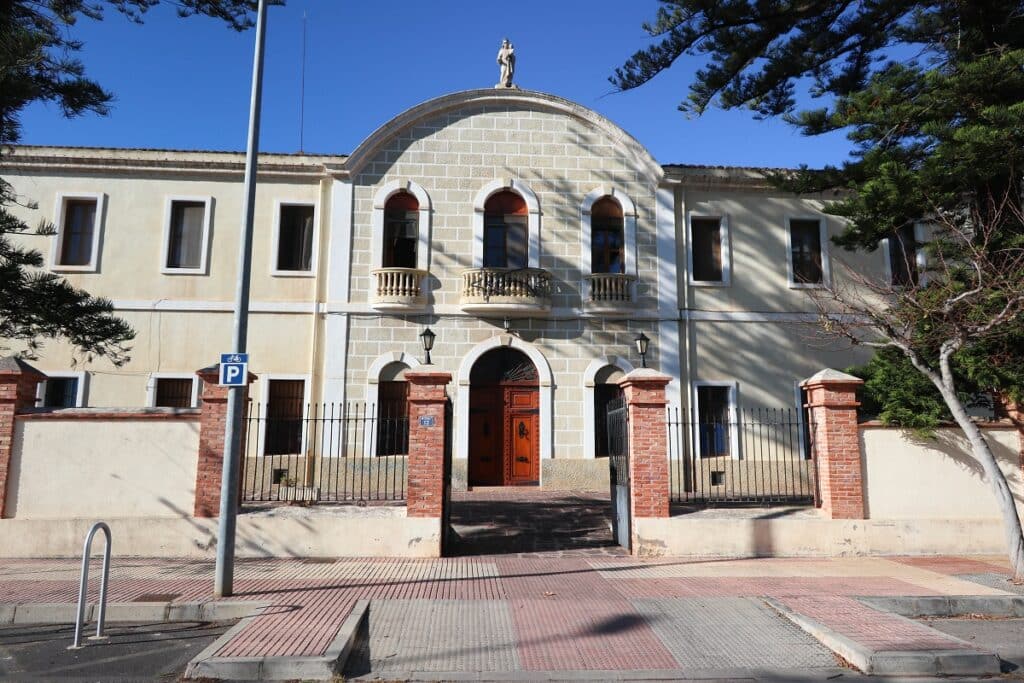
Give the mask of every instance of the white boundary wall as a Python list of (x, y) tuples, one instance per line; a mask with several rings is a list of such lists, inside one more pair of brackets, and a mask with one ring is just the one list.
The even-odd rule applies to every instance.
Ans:
[[(863, 459), (867, 517), (873, 520), (941, 519), (997, 519), (1001, 517), (991, 486), (983, 477), (981, 466), (974, 458), (966, 438), (957, 429), (937, 429), (934, 438), (916, 438), (906, 430), (872, 427), (860, 428), (861, 451)], [(985, 428), (984, 433), (1007, 478), (1018, 505), (1018, 511), (1024, 515), (1024, 479), (1018, 453), (1018, 435), (1015, 429)]]
[(192, 517), (198, 457), (199, 424), (198, 415), (192, 419), (174, 418), (164, 419), (119, 417), (115, 419), (87, 418), (17, 418), (5, 515), (8, 519), (99, 519), (105, 517)]

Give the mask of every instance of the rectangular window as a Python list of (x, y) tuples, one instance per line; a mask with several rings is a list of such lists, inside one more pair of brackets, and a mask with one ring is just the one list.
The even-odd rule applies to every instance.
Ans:
[(701, 457), (714, 457), (727, 456), (731, 454), (730, 441), (730, 386), (697, 386), (697, 423), (699, 452)]
[(61, 227), (59, 255), (57, 264), (61, 266), (87, 266), (91, 264), (95, 234), (97, 203), (96, 199), (65, 199), (63, 210), (63, 223)]
[(723, 282), (724, 278), (722, 246), (723, 238), (722, 221), (718, 218), (691, 218), (691, 227), (693, 280), (697, 282)]
[(267, 393), (265, 446), (264, 451), (265, 455), (284, 454), (300, 454), (302, 445), (302, 429), (304, 410), (304, 394), (305, 384), (304, 380), (270, 379), (268, 383)]
[(208, 202), (204, 200), (174, 199), (170, 201), (166, 245), (165, 272), (178, 270), (196, 272), (205, 269), (205, 257), (208, 221)]
[(791, 280), (793, 284), (807, 285), (824, 284), (824, 274), (820, 220), (812, 219), (790, 219), (789, 224), (790, 238)]
[(54, 408), (69, 408), (78, 406), (78, 399), (79, 377), (50, 377), (43, 383), (42, 394), (42, 406)]
[(621, 274), (625, 272), (624, 265), (624, 243), (622, 218), (602, 222), (594, 221), (592, 227), (592, 272)]
[(891, 282), (892, 286), (905, 287), (915, 285), (919, 282), (919, 276), (917, 264), (917, 245), (914, 225), (908, 225), (896, 231), (894, 235), (888, 238), (888, 248)]
[(378, 385), (377, 444), (376, 451), (377, 456), (390, 455), (403, 455), (408, 453), (408, 437), (409, 433), (408, 418), (408, 383), (404, 381), (381, 381)]
[(417, 259), (417, 245), (419, 236), (418, 223), (418, 211), (409, 211), (404, 216), (398, 215), (390, 215), (385, 217), (385, 232), (383, 262), (383, 267), (406, 268), (415, 268)]
[(307, 272), (312, 271), (312, 264), (314, 229), (314, 206), (281, 204), (279, 214), (276, 271)]
[(192, 378), (170, 378), (164, 377), (155, 379), (154, 398), (154, 406), (158, 407), (181, 408), (193, 407), (193, 396), (194, 382)]
[(489, 267), (519, 269), (527, 267), (528, 237), (527, 216), (511, 215), (503, 216), (488, 216), (484, 234), (484, 267)]

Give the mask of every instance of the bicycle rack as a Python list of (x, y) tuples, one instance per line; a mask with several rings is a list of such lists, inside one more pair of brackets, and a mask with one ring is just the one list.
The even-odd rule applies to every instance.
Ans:
[(93, 539), (97, 531), (102, 530), (105, 536), (105, 546), (103, 560), (99, 599), (99, 606), (96, 635), (89, 640), (105, 639), (103, 633), (111, 549), (111, 532), (107, 524), (103, 522), (97, 522), (90, 529), (86, 537), (84, 544), (80, 580), (80, 585), (73, 645), (67, 649), (78, 649), (82, 647), (81, 642), (82, 629), (85, 621), (85, 603), (86, 599), (91, 545)]

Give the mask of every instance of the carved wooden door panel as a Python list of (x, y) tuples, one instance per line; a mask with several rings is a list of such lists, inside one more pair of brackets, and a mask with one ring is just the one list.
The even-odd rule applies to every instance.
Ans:
[(506, 387), (505, 392), (505, 440), (506, 446), (505, 485), (516, 485), (535, 484), (539, 482), (539, 392), (535, 389)]
[(503, 399), (501, 386), (476, 388), (471, 392), (469, 445), (470, 449), (469, 466), (469, 482), (471, 486), (494, 486), (503, 484)]

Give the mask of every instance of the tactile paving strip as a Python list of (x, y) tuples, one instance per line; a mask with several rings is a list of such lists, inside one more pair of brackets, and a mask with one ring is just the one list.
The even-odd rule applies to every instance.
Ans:
[(721, 597), (717, 598), (645, 599), (632, 601), (635, 608), (650, 624), (683, 669), (718, 669), (729, 668), (756, 669), (792, 667), (805, 668), (831, 668), (837, 665), (835, 658), (825, 647), (755, 598)]
[(520, 670), (511, 615), (505, 603), (492, 601), (373, 600), (369, 603), (368, 636), (350, 658), (350, 664), (345, 673), (349, 676), (371, 673), (379, 677), (405, 672), (427, 671), (462, 672), (511, 671)]

